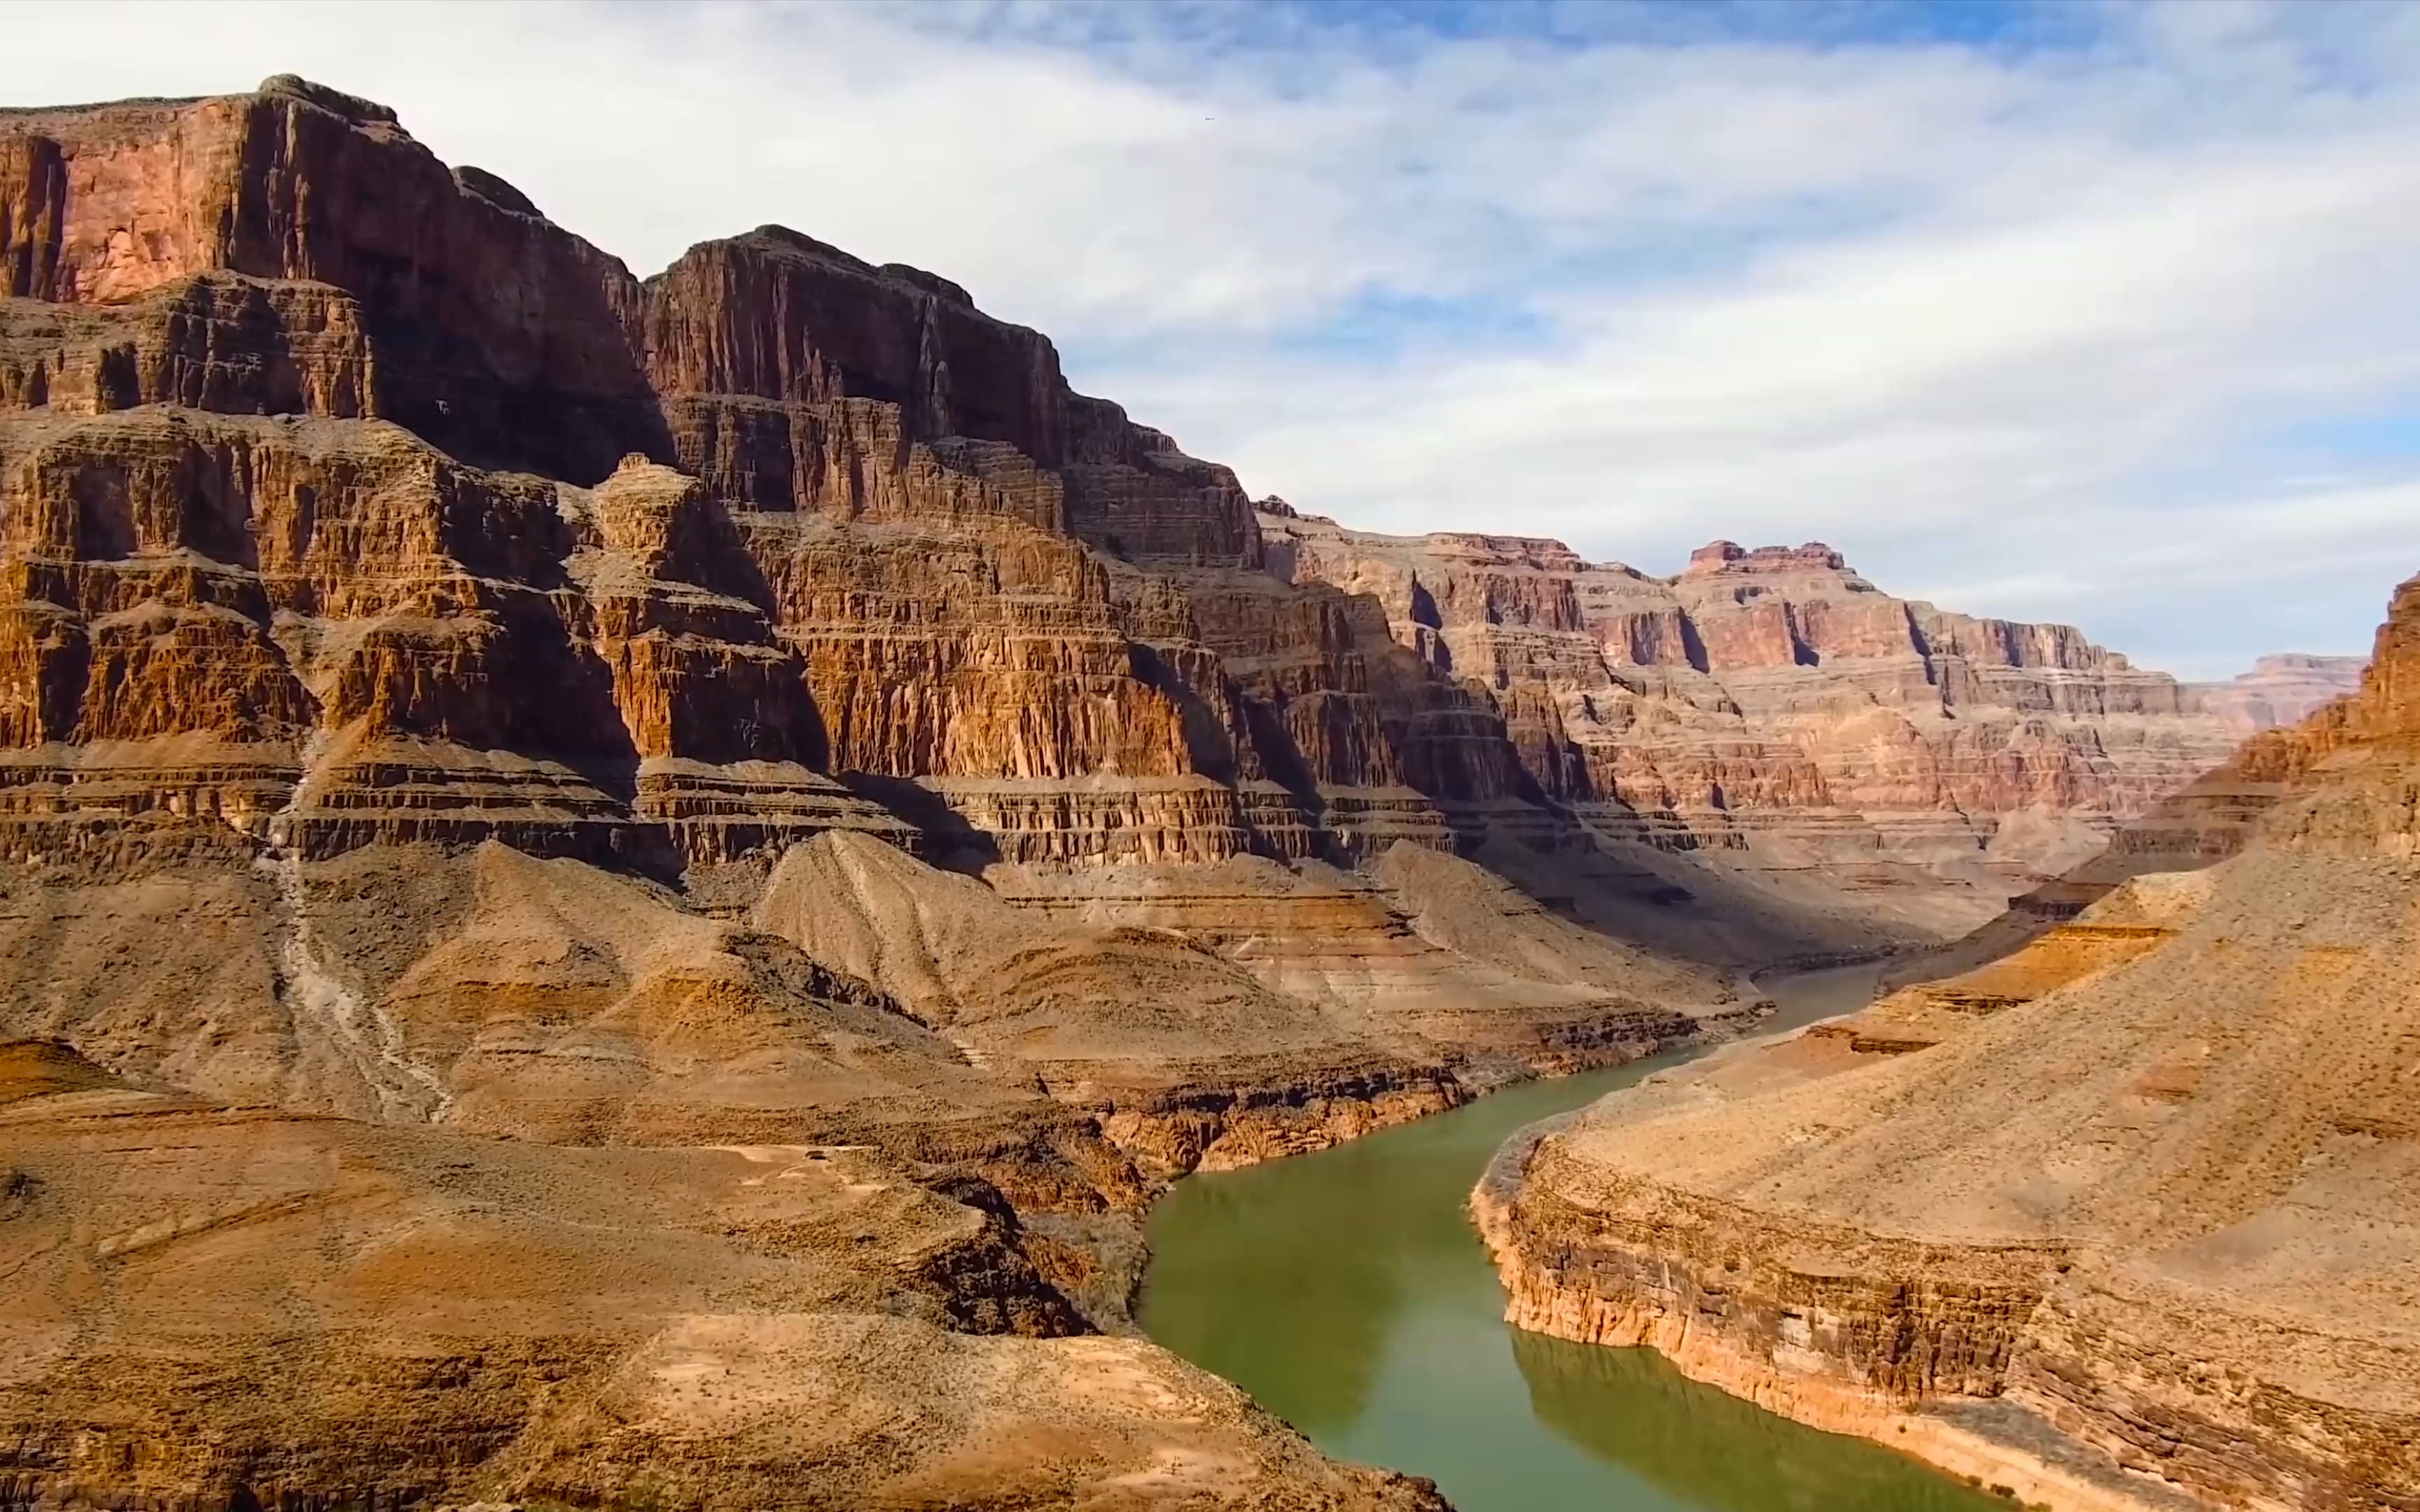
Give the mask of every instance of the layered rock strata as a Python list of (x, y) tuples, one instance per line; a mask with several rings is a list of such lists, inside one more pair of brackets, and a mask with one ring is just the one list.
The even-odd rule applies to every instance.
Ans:
[(2013, 954), (2137, 878), (2201, 871), (2238, 856), (2270, 810), (2304, 793), (2322, 776), (2321, 760), (2334, 746), (2312, 733), (2327, 727), (2329, 705), (2322, 704), (2303, 728), (2261, 731), (2243, 742), (2229, 758), (2119, 827), (2102, 849), (2010, 901), (2004, 911), (1960, 937), (1904, 954), (1885, 970), (1883, 982), (1891, 988), (1959, 975)]
[(1325, 582), (1378, 599), (1397, 644), (1490, 691), (1507, 710), (1525, 769), (1544, 790), (1612, 825), (1664, 825), (1699, 844), (1761, 849), (1796, 863), (1965, 865), (2011, 876), (2055, 872), (2163, 795), (2221, 760), (2236, 737), (2169, 676), (2138, 669), (2069, 627), (1978, 619), (1882, 594), (1823, 545), (1747, 549), (1721, 541), (1698, 550), (1681, 575), (1659, 579), (1621, 564), (1590, 564), (1554, 540), (1462, 533), (1390, 538), (1290, 512), (1262, 515), (1272, 562), (1294, 582)]
[(2187, 685), (2208, 709), (2245, 734), (2295, 725), (2325, 704), (2357, 692), (2366, 662), (2364, 657), (2288, 653), (2260, 656), (2251, 670), (2226, 682)]
[(1091, 1336), (1027, 1255), (1027, 1236), (993, 1193), (932, 1191), (863, 1149), (782, 1145), (573, 1150), (240, 1107), (134, 1086), (62, 1049), (0, 1041), (0, 1335), (11, 1341), (0, 1397), (9, 1501), (23, 1506), (296, 1504), (683, 1504), (731, 1509), (798, 1497), (821, 1504), (1153, 1506), (1208, 1489), (1245, 1504), (1404, 1511), (1445, 1505), (1425, 1482), (1329, 1463), (1232, 1387), (1140, 1341)]
[(978, 1173), (1030, 1206), (1101, 1211), (1139, 1208), (1148, 1189), (1085, 1116), (970, 1064), (963, 1051), (892, 998), (766, 932), (689, 912), (665, 891), (565, 858), (542, 860), (493, 842), (462, 856), (429, 847), (364, 847), (334, 861), (231, 870), (190, 869), (79, 887), (10, 877), (0, 934), (0, 1001), (8, 1032), (62, 1041), (120, 1072), (233, 1103), (565, 1144), (849, 1143), (879, 1147), (908, 1165)]
[[(2162, 781), (2166, 754), (2127, 750), (2168, 686), (2058, 631), (1932, 616), (1881, 646), (1890, 604), (1831, 564), (1737, 552), (1666, 589), (1539, 543), (1479, 536), (1412, 545), (1454, 565), (1402, 567), (1400, 545), (1254, 510), (1233, 475), (1067, 386), (1047, 337), (985, 316), (954, 284), (902, 265), (875, 266), (780, 226), (701, 245), (644, 284), (489, 174), (440, 165), (382, 107), (285, 77), (248, 96), (7, 114), (0, 404), (28, 413), (0, 442), (13, 530), (16, 808), (78, 845), (107, 865), (228, 842), (195, 813), (265, 839), (264, 811), (310, 856), (373, 840), (504, 841), (673, 873), (770, 859), (785, 842), (833, 826), (1031, 864), (1214, 863), (1238, 854), (1355, 861), (1402, 840), (1468, 850), (1499, 834), (1554, 849), (1739, 842), (1782, 810), (1781, 872), (1792, 843), (1969, 856), (1993, 825), (1972, 817), (2045, 802), (2087, 810)], [(2037, 737), (2081, 750), (2084, 737), (1983, 719), (1923, 736), (1914, 775), (1792, 747), (1770, 727), (1807, 700), (1759, 681), (1807, 655), (1864, 667), (1824, 682), (1898, 710), (1921, 684), (1950, 702), (2103, 721), (2102, 750), (2043, 766)], [(537, 677), (566, 695), (540, 709), (499, 707), (493, 689)], [(138, 606), (159, 652), (121, 665)], [(1628, 688), (1607, 668), (1689, 686)]]
[[(1234, 475), (1066, 384), (1047, 338), (985, 315), (955, 284), (772, 227), (702, 245), (644, 283), (489, 173), (441, 164), (382, 107), (285, 76), (248, 95), (0, 115), (0, 1028), (69, 1082), (23, 1099), (41, 1165), (0, 1178), (10, 1274), (0, 1402), (0, 1477), (39, 1504), (753, 1499), (1117, 1505), (1213, 1493), (1251, 1505), (1430, 1505), (1420, 1488), (1341, 1468), (1142, 1346), (993, 1350), (977, 1332), (1065, 1333), (1072, 1295), (1113, 1322), (1134, 1212), (1174, 1174), (1310, 1148), (1447, 1105), (1494, 1083), (1728, 1034), (1759, 1012), (1731, 968), (1905, 947), (1996, 907), (2002, 868), (1940, 807), (1892, 797), (1915, 840), (1840, 882), (1800, 831), (1701, 822), (1764, 762), (1768, 737), (1667, 779), (1647, 736), (1582, 740), (1568, 729), (1597, 672), (1528, 672), (1572, 652), (1546, 565), (1483, 612), (1304, 567), (1302, 538), (1257, 515)], [(2056, 720), (2164, 686), (2059, 634), (2007, 629), (1865, 681), (2040, 690)], [(1676, 677), (1709, 632), (1726, 667), (1768, 668), (1771, 615), (1752, 605), (1636, 630), (1637, 662)], [(1746, 555), (1709, 566), (1708, 598), (1787, 581), (1791, 633), (1850, 655), (1813, 605), (1863, 593), (1840, 572)], [(1936, 758), (1917, 784), (2062, 802), (2077, 795), (1980, 735), (1989, 759)], [(170, 1335), (194, 1342), (115, 1406), (79, 1392)], [(1831, 777), (1808, 755), (1767, 784), (1797, 814)], [(123, 1231), (171, 1262), (153, 1288), (109, 1244)], [(489, 1289), (525, 1269), (545, 1293), (520, 1314)], [(1781, 719), (1787, 687), (1705, 717)], [(1955, 829), (1922, 890), (1902, 860)], [(459, 1230), (470, 1246), (424, 1261), (415, 1235)], [(177, 1315), (178, 1299), (225, 1293), (223, 1320)], [(627, 1184), (677, 1191), (674, 1219)], [(1844, 808), (1825, 834), (1881, 833)]]
[(1809, 1421), (1877, 1436), (2062, 1507), (2161, 1506), (2182, 1495), (2222, 1506), (2396, 1508), (2420, 1498), (2419, 1196), (2406, 1092), (2419, 1005), (2420, 579), (2399, 590), (2359, 694), (2264, 742), (2303, 774), (2234, 857), (2199, 873), (2135, 880), (2008, 962), (1864, 1015), (1869, 1026), (1916, 1015), (1926, 1031), (1860, 1055), (1854, 1028), (1717, 1057), (1698, 1072), (1659, 1078), (1508, 1148), (1476, 1200), (1522, 1325), (1574, 1338), (1659, 1347), (1692, 1373)]
[[(108, 823), (120, 789), (184, 787), (179, 813), (293, 810), (292, 842), (318, 856), (370, 840), (504, 840), (663, 871), (723, 864), (838, 825), (921, 843), (927, 830), (1033, 862), (1215, 861), (1234, 854), (1349, 854), (1402, 837), (1450, 843), (1437, 799), (1528, 800), (1492, 707), (1397, 749), (1338, 594), (1293, 593), (1257, 575), (1261, 538), (1234, 477), (1066, 386), (1047, 339), (983, 315), (955, 285), (912, 269), (874, 266), (778, 226), (700, 247), (644, 285), (487, 174), (445, 171), (382, 108), (288, 78), (250, 96), (8, 115), (0, 405), (27, 411), (4, 442), (19, 643), (12, 748), (76, 747), (29, 759), (33, 807), (129, 856), (191, 840)], [(1416, 678), (1398, 729), (1471, 701), (1433, 678)], [(113, 650), (141, 606), (164, 654), (121, 669)], [(535, 677), (566, 695), (546, 709), (501, 708), (494, 688)], [(859, 802), (834, 774), (923, 788)], [(1440, 737), (1483, 748), (1468, 759), (1430, 755)], [(127, 748), (177, 737), (208, 758)]]
[[(2175, 937), (2182, 924), (2208, 902), (2215, 879), (2206, 871), (2144, 872), (2130, 877), (2071, 917), (2039, 918), (2045, 927), (1979, 966), (1900, 986), (1862, 1011), (1809, 1030), (1811, 1036), (1843, 1038), (1859, 1053), (1900, 1054), (1936, 1044), (1979, 1021), (2149, 953)], [(1976, 948), (1980, 941), (1963, 940), (1926, 964), (1935, 966), (1960, 949)]]
[(991, 1071), (1032, 1082), (1098, 1118), (1104, 1134), (1154, 1177), (1229, 1167), (1323, 1146), (1450, 1106), (1508, 1077), (1606, 1064), (1729, 1033), (1757, 1019), (1765, 1005), (1741, 996), (1721, 973), (1666, 962), (1556, 918), (1481, 868), (1400, 841), (1368, 880), (1240, 858), (1207, 873), (1125, 869), (1113, 894), (1093, 873), (994, 872), (993, 886), (940, 872), (861, 836), (830, 834), (785, 855), (753, 917), (755, 924), (879, 985)]
[(1466, 1095), (1435, 1044), (1388, 1048), (1353, 1033), (1308, 1000), (1277, 993), (1185, 933), (1131, 927), (1090, 929), (1020, 910), (979, 881), (936, 871), (893, 849), (856, 836), (829, 835), (789, 852), (755, 910), (755, 923), (878, 983), (964, 1048), (969, 1059), (1004, 1076), (1030, 1082), (1096, 1117), (1105, 1136), (1161, 1180), (1199, 1167), (1218, 1169), (1326, 1143), (1450, 1106)]
[(1362, 875), (1310, 864), (1284, 871), (1247, 857), (1204, 875), (1130, 870), (1109, 877), (1001, 871), (992, 875), (997, 889), (1029, 912), (1172, 933), (1218, 954), (1272, 990), (1308, 1003), (1373, 1041), (1441, 1053), (1478, 1086), (1533, 1072), (1560, 1072), (1624, 1060), (1671, 1043), (1738, 1028), (1766, 1011), (1719, 971), (1670, 959), (1575, 926), (1481, 866), (1400, 841)]
[[(639, 314), (640, 286), (619, 262), (549, 222), (504, 181), (476, 169), (451, 170), (409, 136), (389, 109), (287, 75), (249, 95), (0, 113), (0, 270), (7, 296), (109, 313), (66, 319), (75, 338), (46, 362), (37, 350), (19, 369), (31, 383), (98, 366), (101, 405), (307, 397), (396, 420), (456, 455), (594, 483), (629, 450), (664, 451), (664, 427), (624, 323)], [(231, 276), (249, 308), (241, 322), (211, 318), (212, 285), (227, 287)], [(259, 363), (271, 370), (259, 386), (210, 381), (226, 366)]]

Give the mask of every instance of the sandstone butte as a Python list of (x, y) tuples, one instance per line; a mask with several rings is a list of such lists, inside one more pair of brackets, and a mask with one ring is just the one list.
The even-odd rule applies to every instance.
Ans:
[[(2235, 739), (2223, 710), (2063, 628), (1972, 619), (1882, 594), (1828, 549), (1711, 547), (1667, 580), (1512, 536), (1367, 536), (1290, 510), (1065, 382), (1047, 338), (984, 315), (957, 285), (771, 226), (699, 247), (644, 281), (486, 171), (440, 163), (382, 107), (284, 75), (247, 95), (0, 113), (0, 1485), (15, 1507), (635, 1503), (937, 1505), (1437, 1507), (1423, 1482), (1330, 1463), (1233, 1391), (1137, 1338), (1127, 1319), (1143, 1205), (1174, 1175), (1326, 1145), (1502, 1083), (1730, 1034), (1763, 1011), (1742, 971), (2027, 929), (2002, 903), (2142, 827)], [(2197, 837), (2237, 823), (2206, 803), (2170, 828)]]
[[(2260, 738), (2138, 837), (2123, 837), (2089, 884), (2095, 899), (2003, 958), (1893, 994), (1862, 1013), (1776, 1042), (1734, 1047), (1519, 1137), (1502, 1151), (1473, 1199), (1522, 1326), (1580, 1340), (1656, 1346), (1691, 1373), (1806, 1421), (1880, 1438), (2059, 1508), (2405, 1508), (2420, 1500), (2420, 1124), (2413, 1116), (2420, 972), (2420, 578), (2398, 589), (2358, 694)], [(2196, 808), (2223, 840), (2203, 855), (2174, 842)], [(2195, 870), (2146, 869), (2159, 854)]]

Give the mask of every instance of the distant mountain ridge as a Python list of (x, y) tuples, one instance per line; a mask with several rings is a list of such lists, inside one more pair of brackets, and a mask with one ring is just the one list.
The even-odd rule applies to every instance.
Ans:
[(1824, 543), (1748, 548), (1722, 540), (1698, 549), (1681, 573), (1661, 579), (1620, 563), (1589, 563), (1558, 541), (1469, 532), (1388, 537), (1293, 512), (1262, 516), (1274, 568), (1296, 582), (1321, 582), (1379, 601), (1393, 637), (1445, 674), (1480, 682), (1505, 709), (1511, 735), (1542, 789), (1612, 825), (1624, 824), (1710, 846), (1773, 847), (1844, 868), (1884, 856), (2053, 873), (2095, 849), (2116, 827), (2226, 757), (2239, 736), (2168, 674), (2140, 669), (2069, 626), (1975, 618), (1881, 592)]
[(2368, 657), (2278, 652), (2257, 658), (2252, 669), (2226, 682), (2186, 684), (2204, 707), (2244, 734), (2293, 725), (2330, 702), (2357, 692)]

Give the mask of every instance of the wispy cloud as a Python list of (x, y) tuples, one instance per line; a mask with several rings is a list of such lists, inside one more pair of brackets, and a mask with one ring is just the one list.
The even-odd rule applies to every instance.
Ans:
[(386, 100), (442, 155), (503, 172), (553, 215), (649, 271), (692, 241), (771, 220), (957, 278), (994, 312), (1052, 332), (1075, 378), (1304, 506), (1379, 529), (1521, 528), (1655, 569), (1707, 537), (1834, 541), (1879, 582), (1982, 612), (2067, 616), (2149, 662), (2211, 671), (2270, 648), (2358, 649), (2388, 585), (2420, 562), (2420, 307), (2407, 290), (2420, 242), (2420, 7), (2187, 2), (2162, 6), (1306, 7), (1004, 5), (860, 8), (47, 8), (10, 18), (11, 42), (44, 64), (0, 81), (11, 100), (225, 90), (289, 69)]

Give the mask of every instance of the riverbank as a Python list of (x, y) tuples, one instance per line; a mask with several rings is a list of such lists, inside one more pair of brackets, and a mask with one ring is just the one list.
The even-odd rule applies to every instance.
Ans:
[(1561, 1269), (1534, 1261), (1530, 1254), (1543, 1248), (1515, 1223), (1513, 1200), (1538, 1145), (1578, 1117), (1576, 1109), (1516, 1132), (1470, 1194), (1469, 1210), (1506, 1298), (1505, 1320), (1516, 1329), (1586, 1348), (1652, 1350), (1683, 1376), (1767, 1412), (1821, 1431), (1864, 1438), (2045, 1512), (2178, 1512), (2199, 1505), (2161, 1488), (2132, 1486), (2115, 1465), (2097, 1465), (2036, 1415), (1983, 1397), (1947, 1407), (1972, 1409), (1975, 1426), (1953, 1420), (1941, 1410), (1911, 1411), (1896, 1397), (1776, 1365), (1775, 1352), (1755, 1356), (1716, 1329), (1695, 1326), (1693, 1316), (1661, 1307), (1627, 1306), (1564, 1280)]
[[(2201, 1505), (2164, 1484), (2126, 1471), (1994, 1389), (2016, 1335), (2040, 1301), (2038, 1276), (2065, 1269), (2065, 1257), (2036, 1246), (1893, 1246), (1822, 1225), (1636, 1182), (1614, 1193), (1568, 1179), (1562, 1136), (1589, 1114), (1583, 1105), (1514, 1132), (1490, 1160), (1468, 1202), (1507, 1300), (1504, 1317), (1513, 1327), (1590, 1349), (1651, 1350), (1684, 1377), (1810, 1427), (1869, 1439), (2025, 1504), (2062, 1512), (2178, 1512)], [(1791, 1030), (1833, 1015), (1819, 1012), (1695, 1059), (1682, 1085), (1631, 1094), (1677, 1106), (1712, 1094), (1746, 1066), (1778, 1083), (1820, 1073), (1824, 1049), (1778, 1043)], [(1845, 1341), (1915, 1377), (1885, 1376), (1870, 1385), (1832, 1367)], [(1854, 1271), (1807, 1257), (1854, 1252), (1862, 1258)], [(1888, 1344), (1906, 1319), (1917, 1319), (1916, 1346)]]
[[(1461, 1512), (1523, 1512), (1535, 1507), (1585, 1506), (1617, 1512), (1808, 1512), (1851, 1505), (1867, 1512), (1978, 1512), (2007, 1505), (1900, 1454), (1792, 1423), (1690, 1381), (1648, 1351), (1619, 1354), (1516, 1332), (1502, 1322), (1503, 1295), (1463, 1207), (1471, 1184), (1509, 1134), (1702, 1055), (1690, 1049), (1575, 1076), (1517, 1083), (1457, 1109), (1327, 1149), (1243, 1170), (1188, 1177), (1152, 1213), (1153, 1261), (1140, 1311), (1152, 1338), (1240, 1385), (1330, 1455), (1434, 1477)], [(1792, 1025), (1853, 1010), (1861, 989), (1836, 971), (1763, 984), (1778, 1003), (1765, 1023)]]
[[(1161, 1107), (1104, 1111), (1102, 1124), (1114, 1144), (1165, 1171), (1217, 1173), (1302, 1156), (1452, 1111), (1513, 1087), (1615, 1069), (1660, 1057), (1699, 1055), (1863, 1008), (1894, 955), (1844, 955), (1800, 959), (1739, 974), (1742, 993), (1735, 1008), (1693, 1013), (1640, 1011), (1597, 1031), (1590, 1043), (1548, 1059), (1486, 1060), (1436, 1069), (1414, 1086), (1392, 1086), (1381, 1077), (1365, 1086), (1199, 1088), (1170, 1094)], [(1786, 1007), (1770, 990), (1785, 983)]]

